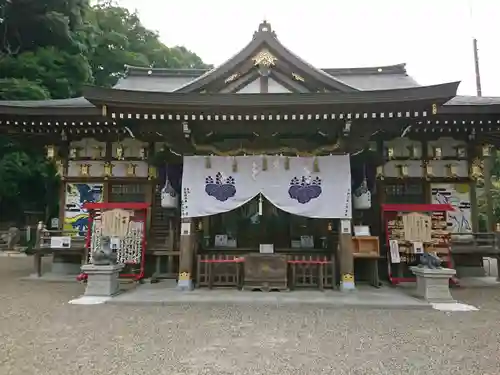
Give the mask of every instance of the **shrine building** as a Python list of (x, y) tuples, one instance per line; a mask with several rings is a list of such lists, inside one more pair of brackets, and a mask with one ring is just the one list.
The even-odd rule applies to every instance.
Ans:
[[(118, 245), (119, 261), (132, 265), (141, 277), (178, 279), (183, 287), (227, 287), (291, 289), (297, 287), (333, 287), (354, 288), (354, 282), (368, 282), (376, 286), (391, 274), (388, 227), (383, 212), (398, 204), (411, 205), (394, 211), (413, 211), (412, 205), (451, 205), (454, 209), (443, 216), (445, 229), (453, 236), (466, 236), (478, 232), (477, 181), (484, 179), (486, 192), (491, 180), (489, 173), (493, 153), (500, 139), (500, 98), (457, 96), (458, 81), (422, 86), (407, 73), (404, 64), (357, 68), (316, 68), (283, 46), (269, 23), (263, 21), (244, 48), (220, 66), (208, 71), (197, 69), (163, 69), (127, 66), (125, 75), (113, 88), (87, 87), (82, 97), (58, 100), (0, 102), (0, 131), (47, 149), (47, 157), (54, 161), (62, 181), (59, 228), (47, 228), (60, 236), (70, 236), (74, 244), (87, 236), (86, 249), (78, 248), (78, 256), (54, 256), (54, 268), (78, 273), (81, 255), (88, 261), (89, 246), (99, 246), (93, 226), (99, 219), (87, 203), (104, 203), (101, 209), (120, 207), (126, 210), (144, 207), (144, 227)], [(460, 275), (469, 275), (481, 268), (482, 258), (472, 252), (447, 256)], [(489, 232), (495, 231), (490, 194), (486, 194)], [(415, 211), (433, 211), (433, 206), (422, 206)], [(410, 261), (403, 252), (398, 262)]]

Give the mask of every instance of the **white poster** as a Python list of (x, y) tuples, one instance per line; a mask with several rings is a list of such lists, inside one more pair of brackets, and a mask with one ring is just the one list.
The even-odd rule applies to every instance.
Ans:
[(59, 249), (69, 249), (71, 246), (71, 237), (67, 236), (63, 237), (59, 236), (54, 236), (50, 238), (50, 248)]
[(350, 163), (348, 155), (337, 155), (316, 157), (258, 156), (221, 157), (217, 156), (188, 156), (184, 158), (182, 185), (182, 217), (202, 217), (229, 211), (241, 206), (260, 193), (279, 209), (296, 215), (314, 218), (333, 218), (350, 219), (352, 215), (351, 200), (351, 186)]
[(351, 221), (349, 220), (341, 220), (341, 233), (344, 234), (351, 234)]
[(390, 240), (389, 243), (390, 251), (391, 263), (401, 263), (401, 261), (399, 251), (399, 245), (397, 240)]
[(414, 254), (423, 254), (424, 252), (424, 246), (422, 242), (413, 242), (413, 250)]
[(456, 209), (447, 213), (448, 229), (451, 233), (471, 233), (472, 231), (470, 192), (470, 188), (468, 184), (464, 183), (431, 183), (432, 204), (449, 204)]

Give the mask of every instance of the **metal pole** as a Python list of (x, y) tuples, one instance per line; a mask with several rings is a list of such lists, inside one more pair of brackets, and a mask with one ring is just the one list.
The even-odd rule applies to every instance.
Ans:
[(481, 80), (480, 73), (479, 61), (478, 52), (478, 43), (476, 38), (473, 38), (473, 44), (474, 60), (475, 68), (476, 88), (476, 93), (478, 97), (482, 96)]

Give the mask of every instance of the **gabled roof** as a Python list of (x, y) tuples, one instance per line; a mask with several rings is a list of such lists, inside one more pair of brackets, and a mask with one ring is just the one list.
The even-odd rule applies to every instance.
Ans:
[[(320, 70), (338, 80), (346, 83), (360, 91), (367, 91), (408, 88), (421, 86), (408, 74), (404, 63), (398, 65), (352, 68), (326, 68)], [(126, 76), (120, 79), (114, 88), (126, 90), (145, 91), (172, 92), (177, 91), (181, 88), (191, 83), (197, 78), (207, 73), (210, 70), (198, 69), (183, 69), (151, 68), (127, 66), (126, 72)]]
[(152, 107), (159, 106), (164, 109), (179, 107), (184, 109), (230, 107), (258, 107), (269, 108), (286, 105), (299, 106), (346, 105), (376, 104), (390, 103), (394, 104), (401, 103), (410, 103), (414, 101), (437, 101), (440, 105), (456, 95), (459, 82), (454, 82), (438, 85), (389, 90), (365, 91), (318, 93), (305, 93), (301, 94), (287, 93), (256, 95), (241, 95), (218, 93), (191, 93), (173, 92), (169, 93), (157, 92), (144, 92), (139, 95), (134, 91), (89, 87), (85, 88), (85, 96), (88, 100), (97, 105), (105, 105), (125, 107), (134, 107), (141, 106)]
[(257, 32), (255, 32), (253, 38), (250, 43), (234, 56), (221, 65), (207, 72), (199, 77), (176, 90), (183, 93), (200, 91), (206, 86), (211, 83), (218, 80), (224, 80), (233, 75), (238, 73), (237, 69), (242, 67), (246, 63), (256, 62), (251, 65), (257, 65), (256, 57), (260, 54), (267, 54), (274, 61), (268, 61), (271, 65), (278, 64), (285, 64), (291, 68), (297, 70), (295, 73), (301, 75), (306, 75), (318, 82), (325, 88), (332, 91), (351, 92), (357, 91), (357, 89), (319, 69), (314, 67), (290, 51), (282, 44), (278, 40), (276, 34), (269, 23), (265, 21), (260, 24)]

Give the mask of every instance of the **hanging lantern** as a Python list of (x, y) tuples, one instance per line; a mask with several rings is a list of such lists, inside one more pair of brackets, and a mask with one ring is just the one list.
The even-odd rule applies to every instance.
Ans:
[(488, 157), (491, 156), (491, 146), (489, 145), (484, 145), (482, 148), (482, 154), (484, 157)]
[(152, 166), (149, 166), (148, 169), (148, 178), (149, 180), (156, 179), (157, 177), (157, 172), (156, 167)]
[(313, 172), (315, 173), (319, 173), (320, 171), (319, 167), (319, 163), (318, 158), (314, 158), (313, 167)]
[(139, 151), (139, 156), (141, 160), (145, 160), (147, 156), (147, 151), (146, 147), (141, 147)]
[(262, 170), (265, 171), (268, 169), (268, 162), (266, 157), (264, 154), (262, 161)]
[(56, 152), (55, 147), (54, 145), (50, 145), (46, 147), (47, 154), (46, 154), (48, 159), (54, 159), (55, 157)]
[(56, 175), (61, 176), (59, 177), (64, 177), (64, 165), (62, 161), (61, 160), (57, 160), (56, 163)]
[(407, 147), (409, 151), (409, 155), (410, 159), (420, 159), (420, 150), (418, 146), (414, 144), (407, 146)]
[(93, 152), (92, 159), (97, 160), (95, 159), (100, 159), (102, 156), (103, 147), (99, 146), (94, 146), (93, 148)]
[(402, 178), (408, 177), (409, 173), (409, 170), (408, 165), (404, 164), (402, 165), (398, 165), (397, 167), (399, 171), (399, 177)]
[(358, 188), (354, 190), (353, 199), (353, 203), (354, 209), (364, 210), (366, 209), (370, 209), (371, 207), (371, 193), (368, 188), (366, 179), (365, 178)]
[(466, 158), (467, 154), (467, 152), (466, 147), (462, 146), (457, 146), (456, 149), (456, 157), (460, 159)]
[(136, 170), (138, 165), (133, 163), (129, 163), (127, 167), (127, 176), (131, 177), (135, 177), (136, 175)]
[(287, 170), (287, 172), (290, 168), (290, 159), (287, 155), (287, 157), (285, 157), (284, 166), (285, 170)]
[(434, 177), (433, 169), (432, 165), (430, 165), (427, 161), (425, 164), (425, 175), (426, 179), (430, 179), (430, 178)]
[(122, 144), (119, 144), (116, 149), (116, 156), (118, 160), (123, 160), (124, 158), (124, 148)]
[(376, 177), (377, 179), (382, 180), (384, 179), (384, 166), (382, 165), (378, 166), (377, 165), (376, 172)]
[(109, 177), (112, 176), (113, 172), (113, 167), (115, 166), (111, 163), (108, 162), (104, 164), (104, 175), (105, 177)]
[(90, 169), (91, 165), (89, 164), (80, 164), (80, 176), (81, 176), (85, 177), (90, 175)]
[(236, 157), (233, 158), (232, 167), (232, 172), (235, 173), (237, 172), (238, 166)]
[(448, 164), (446, 165), (447, 175), (449, 177), (454, 178), (458, 177), (458, 169), (456, 165), (452, 164)]
[(483, 174), (482, 172), (481, 161), (477, 158), (473, 160), (471, 167), (471, 178), (476, 179), (477, 179), (481, 178)]
[(394, 159), (395, 155), (394, 149), (393, 147), (389, 147), (386, 149), (387, 159), (390, 160)]
[(166, 208), (177, 208), (178, 206), (179, 201), (179, 197), (177, 193), (173, 188), (167, 176), (166, 179), (165, 184), (161, 191), (161, 207)]
[(441, 159), (442, 157), (442, 151), (441, 147), (434, 147), (432, 148), (433, 152), (433, 158), (437, 160)]
[(209, 156), (206, 156), (205, 159), (205, 167), (206, 169), (210, 169), (211, 167), (211, 160)]
[(70, 159), (76, 159), (78, 156), (78, 149), (75, 147), (73, 147), (69, 149), (69, 155), (68, 155)]

